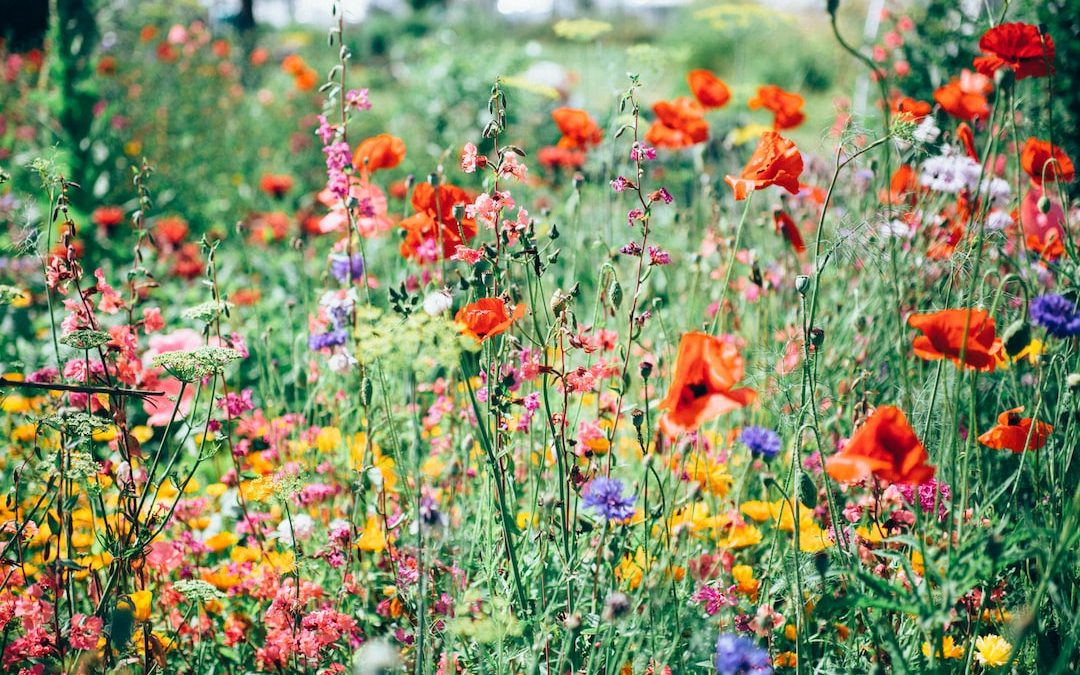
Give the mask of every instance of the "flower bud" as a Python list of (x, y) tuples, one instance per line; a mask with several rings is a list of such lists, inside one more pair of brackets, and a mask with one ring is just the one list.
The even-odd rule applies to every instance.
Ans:
[(825, 337), (824, 330), (818, 327), (815, 327), (810, 330), (809, 336), (810, 342), (813, 347), (818, 348), (823, 344)]
[(807, 275), (797, 275), (795, 281), (795, 288), (801, 296), (805, 296), (810, 287), (810, 277)]

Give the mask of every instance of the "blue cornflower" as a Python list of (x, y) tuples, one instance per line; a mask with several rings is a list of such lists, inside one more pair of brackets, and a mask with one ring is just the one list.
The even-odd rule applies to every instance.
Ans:
[(584, 505), (609, 521), (626, 521), (635, 515), (635, 507), (636, 495), (623, 496), (623, 484), (619, 480), (602, 477), (596, 477), (589, 485), (584, 495)]
[(309, 336), (309, 348), (314, 351), (344, 345), (348, 338), (348, 332), (342, 329), (319, 334), (313, 334)]
[(770, 662), (767, 650), (757, 647), (751, 639), (733, 634), (721, 634), (717, 640), (715, 662), (718, 675), (771, 675), (773, 671)]
[(1035, 323), (1044, 327), (1050, 335), (1060, 338), (1074, 337), (1080, 334), (1080, 313), (1075, 302), (1057, 294), (1048, 294), (1035, 298), (1030, 304), (1030, 316)]
[(781, 445), (781, 440), (778, 434), (771, 430), (763, 427), (750, 426), (743, 429), (738, 438), (739, 442), (746, 446), (753, 454), (762, 456), (766, 459), (771, 459), (780, 453)]
[(331, 256), (330, 263), (330, 271), (333, 277), (340, 283), (348, 283), (350, 276), (350, 269), (353, 281), (358, 283), (363, 275), (364, 265), (362, 256), (358, 253), (354, 253), (351, 258), (351, 265), (349, 256), (345, 254), (335, 254)]

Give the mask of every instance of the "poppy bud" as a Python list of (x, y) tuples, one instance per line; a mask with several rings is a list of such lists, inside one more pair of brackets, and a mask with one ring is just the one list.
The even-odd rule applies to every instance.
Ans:
[(1006, 353), (1012, 357), (1016, 357), (1023, 349), (1027, 347), (1031, 340), (1031, 329), (1029, 324), (1023, 319), (1018, 319), (1007, 327), (1002, 335), (1003, 345)]
[(361, 402), (365, 407), (370, 406), (372, 400), (373, 388), (371, 381), (368, 377), (364, 376), (361, 381), (360, 392), (361, 398)]
[(820, 347), (823, 343), (825, 336), (824, 330), (818, 327), (813, 327), (810, 332), (809, 337), (812, 346), (816, 348)]
[(1048, 196), (1044, 192), (1040, 197), (1037, 203), (1037, 207), (1040, 213), (1044, 214), (1048, 214), (1050, 212), (1052, 204)]
[(613, 307), (618, 308), (620, 307), (623, 299), (623, 292), (621, 286), (616, 279), (609, 288), (608, 293), (608, 298)]
[(805, 296), (810, 286), (810, 277), (807, 275), (798, 275), (795, 280), (795, 288), (801, 296)]

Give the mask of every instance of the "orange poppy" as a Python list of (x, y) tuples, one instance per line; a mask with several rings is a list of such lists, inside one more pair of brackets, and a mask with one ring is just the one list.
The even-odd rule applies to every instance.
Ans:
[(901, 164), (891, 177), (889, 189), (880, 191), (879, 198), (883, 203), (899, 204), (905, 202), (912, 206), (917, 201), (918, 193), (920, 189), (918, 175), (910, 164)]
[(687, 76), (689, 86), (696, 99), (706, 108), (720, 108), (727, 104), (730, 99), (730, 91), (726, 84), (709, 70), (703, 69), (690, 70)]
[(961, 142), (965, 149), (966, 154), (974, 161), (979, 162), (978, 154), (975, 147), (974, 134), (973, 130), (967, 123), (961, 122), (958, 126), (956, 132), (957, 137)]
[(422, 248), (431, 241), (437, 245), (440, 235), (442, 240), (441, 256), (447, 258), (454, 254), (458, 245), (463, 245), (477, 235), (478, 228), (474, 219), (462, 217), (459, 221), (454, 215), (455, 206), (471, 203), (473, 198), (467, 191), (456, 186), (447, 184), (439, 186), (438, 192), (427, 182), (417, 184), (413, 192), (412, 203), (416, 213), (400, 223), (406, 234), (400, 246), (401, 255), (408, 259), (422, 259)]
[[(1052, 71), (1052, 65), (1055, 55), (1055, 45), (1049, 35), (1041, 36), (1038, 26), (1017, 22), (1001, 24), (990, 29), (980, 38), (979, 47), (985, 56), (977, 57), (974, 61), (975, 68), (984, 75), (992, 78), (997, 70), (1004, 68), (1012, 70), (1017, 80), (1029, 77), (1045, 77)], [(1045, 52), (1042, 38), (1045, 37)]]
[(558, 147), (570, 149), (586, 149), (590, 146), (599, 144), (603, 136), (602, 130), (588, 113), (584, 110), (565, 107), (561, 107), (552, 111), (551, 115), (563, 136), (558, 143)]
[(934, 99), (946, 113), (956, 118), (969, 122), (977, 119), (988, 119), (990, 112), (990, 107), (986, 96), (992, 91), (993, 87), (990, 79), (980, 74), (964, 70), (959, 78), (954, 78), (934, 92)]
[(1025, 143), (1021, 156), (1021, 164), (1024, 171), (1028, 174), (1035, 185), (1042, 186), (1044, 180), (1071, 183), (1075, 178), (1075, 169), (1072, 161), (1061, 148), (1048, 142), (1031, 137)]
[(774, 129), (779, 130), (797, 127), (804, 121), (806, 115), (801, 111), (805, 101), (801, 95), (786, 91), (775, 85), (766, 85), (759, 88), (756, 96), (748, 100), (748, 107), (753, 110), (764, 108), (774, 113)]
[(735, 384), (744, 377), (744, 364), (737, 347), (732, 341), (699, 332), (683, 334), (680, 344), (674, 374), (665, 399), (659, 405), (659, 409), (667, 411), (660, 421), (661, 428), (669, 437), (696, 429), (702, 424), (717, 416), (745, 406), (755, 400), (757, 394), (749, 388), (734, 389)]
[(929, 456), (902, 411), (894, 406), (886, 405), (878, 408), (852, 436), (841, 451), (826, 459), (826, 470), (831, 477), (842, 482), (857, 482), (873, 476), (886, 483), (920, 485), (929, 481), (935, 475), (935, 467), (928, 464)]
[(700, 103), (689, 97), (678, 97), (669, 101), (658, 101), (652, 108), (658, 119), (654, 121), (646, 133), (646, 141), (657, 147), (672, 149), (686, 148), (709, 139), (709, 127), (704, 118), (704, 109)]
[(915, 99), (906, 96), (902, 96), (893, 100), (891, 107), (893, 113), (898, 115), (903, 114), (910, 116), (913, 120), (918, 121), (930, 114), (932, 110), (931, 104), (927, 102)]
[(797, 194), (800, 188), (799, 179), (803, 169), (803, 160), (795, 144), (774, 131), (768, 131), (762, 134), (759, 144), (739, 177), (727, 175), (724, 180), (733, 188), (736, 200), (744, 200), (751, 191), (763, 189), (773, 184), (785, 189), (792, 194)]
[(524, 304), (518, 304), (511, 311), (507, 310), (506, 303), (500, 298), (489, 297), (480, 299), (459, 309), (455, 316), (455, 320), (463, 333), (481, 342), (504, 332), (516, 321), (523, 317), (526, 309)]
[(781, 233), (785, 239), (789, 242), (796, 253), (802, 253), (807, 249), (800, 232), (793, 218), (783, 210), (777, 209), (773, 213), (774, 225), (778, 233)]
[(366, 139), (360, 142), (354, 153), (353, 160), (353, 166), (358, 170), (370, 172), (396, 167), (404, 158), (406, 154), (406, 148), (403, 140), (395, 136), (383, 133)]
[[(960, 366), (960, 353), (964, 351), (963, 362), (967, 367), (992, 371), (995, 366), (996, 355), (1002, 348), (1001, 340), (995, 336), (995, 320), (983, 309), (947, 309), (930, 313), (912, 314), (908, 320), (908, 324), (923, 333), (914, 339), (913, 348), (916, 355), (927, 360), (937, 360), (946, 358)], [(967, 335), (966, 346), (963, 341), (966, 324)]]
[(296, 54), (288, 54), (282, 61), (282, 70), (287, 73), (296, 77), (300, 76), (307, 67), (305, 60), (300, 56)]
[(1045, 446), (1053, 427), (1046, 423), (1028, 418), (1021, 418), (1019, 414), (1025, 409), (1021, 406), (1001, 413), (998, 418), (998, 424), (978, 437), (978, 441), (982, 444), (995, 449), (1008, 449), (1015, 453), (1020, 453), (1026, 450), (1037, 450)]

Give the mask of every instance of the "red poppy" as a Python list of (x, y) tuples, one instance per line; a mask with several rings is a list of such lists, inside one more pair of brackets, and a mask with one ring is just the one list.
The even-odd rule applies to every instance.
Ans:
[(388, 134), (380, 134), (361, 141), (354, 151), (353, 160), (353, 165), (357, 170), (372, 173), (382, 169), (397, 167), (406, 155), (406, 148), (402, 139)]
[(100, 227), (108, 229), (112, 228), (121, 223), (125, 217), (125, 212), (121, 207), (115, 206), (105, 206), (95, 209), (91, 215), (91, 219), (94, 224)]
[(796, 253), (803, 253), (806, 249), (802, 236), (793, 218), (783, 210), (777, 209), (773, 213), (774, 225), (778, 233), (781, 233), (785, 239), (789, 242)]
[(726, 84), (710, 71), (705, 69), (690, 70), (687, 77), (689, 86), (696, 99), (706, 108), (720, 108), (727, 104), (730, 99), (730, 91)]
[[(401, 256), (410, 259), (423, 259), (423, 246), (435, 244), (436, 248), (441, 235), (442, 242), (441, 256), (447, 258), (454, 254), (457, 246), (462, 245), (475, 237), (478, 228), (474, 219), (462, 217), (459, 221), (454, 215), (455, 206), (462, 206), (473, 201), (469, 193), (463, 189), (453, 185), (446, 184), (439, 186), (438, 191), (427, 182), (417, 184), (413, 193), (412, 204), (416, 212), (400, 224), (407, 234), (400, 247)], [(437, 248), (433, 251), (438, 258), (439, 252)]]
[(1031, 137), (1027, 139), (1021, 154), (1021, 165), (1036, 186), (1042, 186), (1044, 181), (1071, 183), (1075, 178), (1075, 169), (1072, 161), (1061, 148), (1048, 142)]
[(526, 309), (524, 304), (518, 304), (512, 310), (508, 311), (506, 304), (502, 299), (489, 297), (480, 299), (475, 302), (461, 308), (454, 317), (462, 333), (482, 342), (504, 332), (516, 321), (523, 317)]
[(891, 178), (888, 190), (880, 190), (879, 199), (885, 203), (897, 204), (906, 203), (912, 205), (916, 202), (920, 188), (917, 174), (910, 164), (901, 164)]
[(586, 155), (585, 151), (555, 146), (547, 146), (540, 149), (537, 153), (537, 160), (540, 165), (549, 168), (560, 168), (577, 169), (584, 165), (586, 159)]
[(1024, 407), (1018, 407), (999, 414), (998, 424), (978, 437), (978, 441), (982, 444), (995, 449), (1008, 449), (1015, 453), (1020, 453), (1029, 450), (1037, 450), (1045, 446), (1053, 427), (1046, 423), (1028, 418), (1021, 418), (1018, 413), (1023, 412)]
[(905, 96), (901, 96), (893, 100), (891, 107), (892, 112), (897, 115), (902, 114), (907, 115), (915, 121), (919, 121), (931, 113), (932, 107), (930, 103)]
[[(996, 357), (1002, 346), (1000, 339), (995, 336), (995, 320), (983, 309), (947, 309), (930, 313), (912, 314), (908, 320), (908, 324), (923, 333), (914, 339), (913, 348), (916, 355), (927, 360), (935, 360), (946, 358), (960, 366), (960, 351), (964, 351), (963, 362), (966, 366), (980, 370), (994, 370)], [(964, 344), (965, 325), (968, 338)]]
[(276, 198), (281, 198), (293, 187), (294, 181), (290, 176), (282, 174), (264, 174), (260, 180), (260, 188), (269, 195)]
[(199, 245), (194, 243), (185, 243), (176, 253), (172, 270), (173, 275), (189, 280), (192, 280), (202, 275), (205, 269), (205, 265), (201, 258), (201, 249)]
[(753, 110), (764, 108), (774, 113), (774, 129), (779, 130), (794, 128), (800, 125), (806, 119), (802, 109), (805, 101), (801, 95), (786, 91), (775, 85), (766, 85), (759, 88), (756, 96), (748, 100), (748, 107)]
[(186, 221), (182, 218), (175, 216), (160, 218), (155, 228), (155, 236), (163, 240), (164, 243), (173, 245), (178, 244), (186, 238), (189, 232), (189, 227)]
[(739, 177), (727, 175), (724, 180), (733, 188), (736, 200), (745, 199), (750, 191), (759, 190), (775, 184), (793, 194), (797, 194), (800, 188), (799, 179), (803, 169), (803, 160), (796, 145), (773, 130), (763, 133), (758, 146)]
[(657, 407), (667, 412), (660, 420), (661, 429), (670, 436), (696, 429), (702, 424), (717, 416), (745, 406), (755, 400), (757, 394), (749, 388), (733, 388), (744, 375), (744, 364), (737, 347), (731, 340), (697, 332), (682, 335), (674, 373), (666, 397)]
[(653, 105), (653, 111), (658, 119), (654, 121), (646, 133), (646, 141), (657, 147), (672, 149), (681, 149), (709, 140), (709, 127), (704, 118), (704, 109), (700, 103), (689, 97), (678, 97), (670, 101), (659, 101)]
[(565, 107), (561, 107), (552, 111), (551, 115), (563, 136), (558, 143), (559, 147), (569, 149), (586, 149), (590, 146), (599, 144), (603, 137), (602, 130), (588, 113), (584, 110)]
[(961, 122), (958, 126), (956, 132), (956, 136), (961, 142), (965, 149), (966, 154), (975, 161), (979, 163), (979, 159), (974, 140), (974, 133), (971, 127), (966, 123)]
[[(1055, 55), (1055, 47), (1050, 35), (1041, 36), (1038, 26), (1017, 22), (1001, 24), (990, 29), (980, 38), (979, 47), (984, 55), (974, 59), (974, 66), (981, 73), (992, 78), (995, 72), (1003, 67), (1014, 71), (1017, 81), (1028, 77), (1045, 77), (1053, 70), (1052, 65)], [(1045, 36), (1045, 49), (1042, 41)]]
[(990, 107), (986, 96), (994, 89), (990, 79), (980, 74), (965, 70), (959, 78), (954, 78), (934, 92), (934, 99), (949, 115), (962, 120), (971, 122), (977, 119), (988, 119), (990, 112)]
[(928, 464), (929, 456), (902, 411), (894, 406), (880, 406), (852, 436), (841, 450), (826, 460), (826, 470), (831, 477), (839, 481), (848, 483), (861, 481), (871, 476), (890, 484), (920, 485), (929, 481), (935, 475), (935, 467)]

